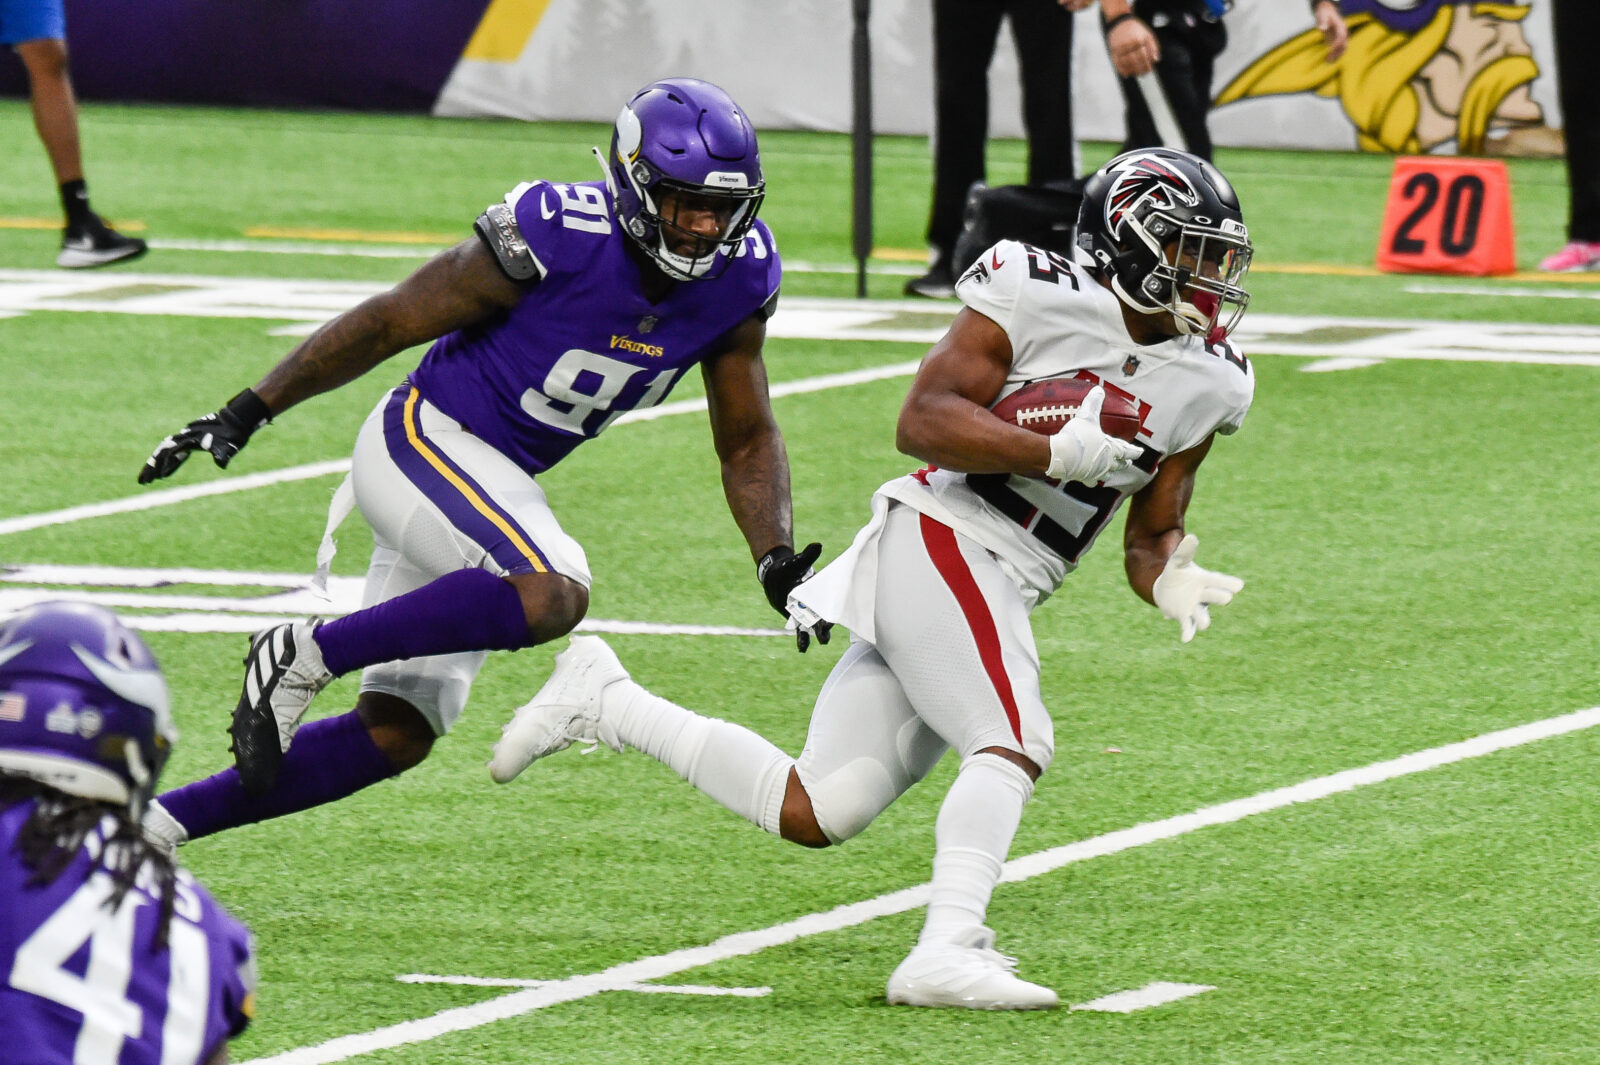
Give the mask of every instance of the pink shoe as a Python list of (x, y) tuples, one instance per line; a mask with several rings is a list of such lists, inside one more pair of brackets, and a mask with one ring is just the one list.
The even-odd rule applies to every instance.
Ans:
[(1542, 261), (1538, 267), (1540, 271), (1555, 272), (1600, 271), (1600, 242), (1571, 241), (1558, 252)]

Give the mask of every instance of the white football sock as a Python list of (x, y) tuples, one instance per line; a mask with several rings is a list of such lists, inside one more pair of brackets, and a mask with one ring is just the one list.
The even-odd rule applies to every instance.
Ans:
[(776, 835), (788, 776), (796, 761), (760, 735), (742, 726), (697, 714), (652, 694), (631, 681), (608, 686), (603, 697), (603, 717), (623, 742), (665, 764), (697, 788), (742, 817)]
[(965, 760), (939, 811), (936, 827), (936, 848), (927, 917), (918, 943), (945, 942), (962, 932), (984, 924), (988, 905), (1021, 818), (1022, 811), (1033, 790), (1033, 781), (1019, 765), (997, 755), (980, 753)]

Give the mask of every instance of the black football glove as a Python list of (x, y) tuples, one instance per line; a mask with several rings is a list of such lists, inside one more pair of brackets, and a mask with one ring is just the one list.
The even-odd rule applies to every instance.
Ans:
[(264, 402), (249, 388), (234, 397), (221, 409), (190, 422), (185, 428), (163, 440), (139, 472), (138, 483), (145, 484), (170, 475), (178, 469), (196, 448), (208, 451), (218, 467), (225, 468), (254, 432), (270, 421), (270, 412)]
[[(813, 565), (821, 552), (821, 544), (814, 541), (797, 554), (791, 547), (779, 545), (768, 552), (758, 561), (757, 574), (770, 604), (786, 619), (790, 617), (787, 607), (788, 594), (798, 585), (813, 575)], [(800, 653), (807, 652), (813, 634), (820, 644), (827, 645), (831, 635), (831, 622), (820, 621), (813, 625), (796, 628), (797, 648)]]

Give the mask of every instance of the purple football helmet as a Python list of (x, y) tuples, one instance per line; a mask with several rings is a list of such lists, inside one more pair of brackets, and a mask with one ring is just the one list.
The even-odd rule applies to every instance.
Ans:
[[(615, 123), (606, 170), (623, 229), (670, 278), (692, 280), (719, 274), (737, 253), (765, 195), (755, 132), (744, 112), (720, 87), (691, 77), (660, 80), (644, 87), (622, 108)], [(714, 237), (679, 224), (684, 210), (710, 211), (719, 229)], [(669, 209), (664, 214), (663, 195), (674, 192)]]
[(1237, 324), (1250, 299), (1242, 284), (1254, 253), (1236, 193), (1226, 178), (1210, 163), (1188, 152), (1158, 147), (1134, 150), (1117, 156), (1096, 171), (1086, 183), (1078, 221), (1077, 238), (1079, 248), (1090, 255), (1121, 301), (1143, 314), (1170, 313), (1178, 331), (1207, 337), (1219, 328), (1224, 336)]
[(56, 602), (37, 605), (0, 622), (0, 771), (28, 777), (75, 796), (129, 806), (135, 820), (143, 814), (176, 737), (170, 716), (168, 688), (159, 667), (144, 641), (108, 610), (88, 604)]

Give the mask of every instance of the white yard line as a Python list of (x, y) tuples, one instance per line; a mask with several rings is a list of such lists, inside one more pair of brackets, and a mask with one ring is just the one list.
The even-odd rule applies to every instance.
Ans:
[[(195, 316), (264, 320), (272, 333), (303, 334), (369, 295), (386, 290), (385, 283), (147, 273), (0, 270), (0, 313), (65, 312)], [(1246, 318), (1234, 336), (1246, 353), (1342, 358), (1413, 358), (1448, 361), (1497, 361), (1594, 366), (1600, 363), (1600, 331), (1588, 325), (1552, 326), (1518, 323), (1279, 315), (1257, 312)], [(854, 342), (900, 342), (927, 345), (937, 341), (962, 305), (954, 300), (860, 300), (787, 297), (767, 326), (769, 339), (805, 338)], [(1521, 293), (1590, 298), (1600, 294), (1526, 288)], [(417, 249), (365, 248), (363, 254), (415, 254)], [(827, 264), (789, 264), (791, 270), (835, 268)], [(1481, 286), (1459, 285), (1450, 289), (1467, 295)]]
[[(349, 459), (340, 459), (227, 478), (195, 486), (161, 489), (119, 499), (0, 520), (0, 536), (52, 525), (66, 524), (91, 518), (143, 510), (280, 483), (314, 478), (349, 471)], [(192, 461), (209, 461), (209, 455)]]
[[(0, 520), (0, 536), (103, 516), (146, 510), (202, 498), (289, 482), (349, 472), (350, 459), (338, 459), (229, 478), (195, 486), (160, 489), (118, 499)], [(915, 374), (918, 362), (903, 362), (894, 364), (773, 384), (768, 391), (773, 398), (809, 393)], [(616, 419), (615, 425), (650, 421), (669, 416), (707, 410), (707, 400), (701, 398), (663, 404), (653, 408), (629, 412)], [(208, 461), (207, 455), (191, 455), (192, 462)]]
[(425, 259), (445, 249), (444, 245), (389, 246), (366, 244), (341, 244), (318, 242), (263, 239), (253, 240), (232, 240), (168, 239), (157, 238), (146, 241), (152, 249), (230, 253), (313, 255), (320, 256), (374, 258)]
[(1216, 989), (1214, 985), (1193, 984), (1157, 981), (1138, 989), (1113, 993), (1082, 1004), (1071, 1006), (1072, 1011), (1086, 1011), (1128, 1013), (1157, 1006)]
[[(837, 931), (926, 905), (929, 885), (923, 884), (761, 929), (731, 934), (711, 943), (616, 965), (602, 971), (559, 979), (468, 1006), (447, 1009), (433, 1015), (257, 1059), (245, 1065), (328, 1065), (364, 1054), (414, 1044), (605, 992), (620, 984), (653, 981), (724, 960), (749, 955), (814, 935)], [(1200, 828), (1227, 823), (1591, 727), (1600, 724), (1600, 707), (1593, 707), (1304, 782), (1032, 854), (1007, 863), (1003, 877), (1008, 883), (1029, 879), (1068, 865), (1187, 834)]]
[[(763, 997), (771, 993), (771, 987), (752, 987), (730, 988), (701, 985), (671, 985), (624, 982), (616, 985), (612, 990), (659, 994), (684, 994), (710, 996)], [(398, 982), (413, 984), (446, 984), (464, 986), (532, 988), (545, 986), (552, 981), (508, 978), (489, 978), (469, 976), (406, 974), (395, 977)]]
[(1415, 283), (1403, 286), (1405, 292), (1419, 294), (1430, 294), (1522, 298), (1567, 299), (1600, 300), (1600, 288), (1583, 289), (1565, 288), (1506, 287), (1487, 285), (1456, 285)]
[[(151, 249), (162, 250), (197, 251), (231, 254), (277, 254), (372, 258), (424, 259), (444, 250), (447, 246), (422, 244), (400, 245), (349, 244), (264, 238), (223, 240), (153, 238), (147, 241)], [(786, 259), (782, 265), (786, 271), (798, 273), (855, 274), (858, 267), (853, 263), (829, 263)], [(868, 262), (867, 272), (874, 275), (917, 276), (927, 268), (898, 263)]]
[[(245, 572), (241, 571), (54, 565), (0, 566), (0, 616), (46, 601), (86, 602), (121, 610), (159, 610), (163, 613), (124, 614), (124, 621), (137, 630), (197, 633), (254, 633), (266, 627), (311, 615), (338, 616), (359, 609), (364, 578), (342, 576), (330, 578), (326, 595), (312, 588), (310, 574)], [(577, 631), (625, 634), (758, 637), (790, 637), (785, 629), (586, 618)], [(257, 594), (208, 594), (203, 588), (219, 589), (260, 588)]]

